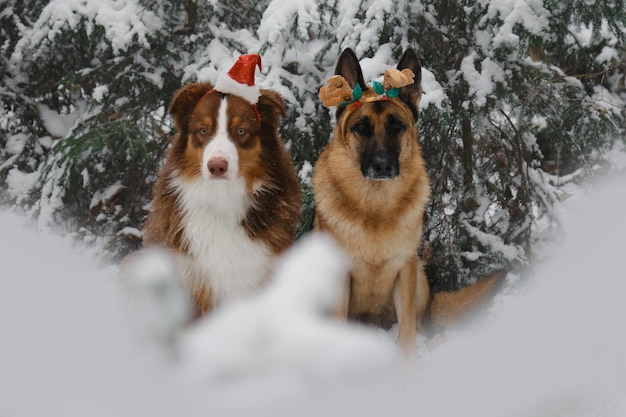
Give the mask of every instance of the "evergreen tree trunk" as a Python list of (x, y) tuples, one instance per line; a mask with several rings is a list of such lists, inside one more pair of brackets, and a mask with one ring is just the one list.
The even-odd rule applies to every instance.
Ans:
[(473, 154), (474, 141), (472, 133), (472, 122), (468, 117), (462, 119), (462, 135), (463, 149), (462, 154), (463, 176), (464, 192), (466, 199), (466, 209), (471, 210), (476, 208), (470, 203), (468, 203), (468, 199), (475, 198), (475, 188), (473, 174), (474, 161)]

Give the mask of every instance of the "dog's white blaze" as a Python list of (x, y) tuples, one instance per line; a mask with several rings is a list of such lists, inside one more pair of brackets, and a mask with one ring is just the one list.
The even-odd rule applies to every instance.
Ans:
[(241, 223), (251, 203), (244, 179), (239, 177), (229, 181), (198, 178), (190, 181), (177, 178), (171, 184), (180, 192), (180, 207), (182, 214), (182, 229), (189, 248), (189, 257), (181, 257), (180, 264), (182, 274), (190, 279), (190, 290), (211, 287), (213, 305), (218, 305), (251, 293), (257, 289), (267, 278), (273, 263), (273, 257), (268, 247), (261, 242), (251, 240)]
[(230, 139), (228, 133), (228, 119), (226, 110), (227, 106), (227, 101), (225, 97), (221, 102), (218, 111), (217, 126), (215, 135), (204, 149), (202, 161), (202, 173), (205, 179), (212, 179), (208, 169), (208, 162), (214, 158), (224, 158), (228, 163), (228, 168), (224, 177), (219, 179), (235, 179), (238, 175), (238, 154), (236, 146)]

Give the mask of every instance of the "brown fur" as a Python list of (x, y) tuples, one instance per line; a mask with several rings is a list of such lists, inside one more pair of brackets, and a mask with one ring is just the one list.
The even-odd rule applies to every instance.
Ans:
[[(249, 239), (264, 244), (273, 256), (279, 255), (293, 242), (300, 217), (300, 187), (291, 158), (278, 134), (280, 117), (285, 115), (285, 106), (282, 98), (277, 93), (263, 89), (257, 106), (260, 117), (260, 124), (252, 106), (240, 97), (228, 95), (229, 138), (236, 143), (239, 161), (239, 175), (244, 178), (250, 203), (240, 224), (244, 229)], [(189, 251), (180, 203), (180, 195), (172, 184), (175, 178), (190, 180), (201, 177), (202, 155), (205, 144), (209, 142), (216, 128), (217, 109), (224, 95), (216, 92), (206, 95), (214, 87), (209, 83), (196, 83), (188, 85), (176, 92), (169, 109), (178, 130), (156, 183), (151, 211), (144, 225), (144, 241), (147, 246), (163, 246), (182, 258), (194, 257)], [(183, 284), (187, 287), (200, 312), (209, 311), (213, 306), (211, 285), (197, 285), (198, 282), (209, 282), (206, 277), (182, 276)], [(239, 136), (236, 130), (242, 126), (245, 130), (245, 135)], [(201, 132), (200, 127), (207, 128)]]
[(491, 275), (480, 280), (474, 284), (455, 292), (439, 292), (433, 295), (429, 311), (430, 316), (429, 325), (433, 330), (457, 326), (468, 318), (468, 312), (472, 312), (478, 310), (482, 305), (486, 299), (490, 299), (502, 284), (506, 275), (506, 270), (499, 270)]
[[(416, 115), (420, 92), (419, 80), (421, 69), (414, 53), (410, 52), (400, 62), (398, 69), (410, 68), (416, 75), (416, 84), (402, 88), (401, 98), (394, 103), (382, 101), (364, 104), (357, 108), (338, 112), (337, 123), (332, 140), (322, 153), (316, 164), (313, 179), (316, 203), (315, 228), (326, 231), (334, 236), (351, 257), (353, 263), (342, 313), (351, 318), (367, 315), (378, 315), (395, 308), (399, 326), (399, 344), (408, 350), (415, 350), (416, 328), (421, 318), (415, 312), (422, 314), (428, 303), (428, 285), (417, 254), (421, 239), (424, 211), (430, 195), (429, 181), (417, 136)], [(361, 161), (366, 147), (358, 125), (364, 119), (368, 119), (371, 130), (368, 141), (381, 142), (375, 145), (383, 146), (389, 135), (385, 128), (389, 120), (400, 120), (405, 127), (397, 139), (399, 150), (399, 174), (393, 179), (370, 180), (365, 178)], [(342, 75), (353, 87), (357, 82), (365, 87), (359, 63), (351, 50), (346, 50), (339, 59), (336, 73)]]
[[(313, 182), (316, 205), (314, 228), (331, 233), (352, 259), (352, 266), (345, 290), (345, 298), (338, 314), (342, 317), (381, 324), (391, 318), (399, 324), (398, 344), (409, 353), (416, 350), (416, 328), (423, 328), (422, 320), (426, 315), (437, 321), (440, 313), (458, 316), (485, 300), (496, 283), (496, 279), (485, 282), (481, 287), (472, 287), (457, 293), (442, 294), (436, 298), (435, 311), (429, 311), (431, 301), (429, 287), (418, 252), (421, 242), (424, 213), (430, 194), (429, 180), (418, 139), (417, 109), (421, 95), (421, 68), (418, 58), (412, 50), (407, 50), (398, 64), (398, 70), (409, 69), (415, 74), (415, 84), (401, 88), (399, 98), (386, 101), (367, 102), (359, 106), (349, 105), (337, 110), (337, 123), (331, 141), (322, 152), (314, 168)], [(352, 50), (346, 49), (339, 58), (335, 73), (344, 77), (353, 88), (358, 82), (365, 92), (366, 88), (358, 61)], [(372, 155), (380, 155), (393, 161), (397, 147), (397, 176), (392, 162), (387, 169), (371, 168)], [(465, 307), (455, 310), (449, 307), (459, 302)]]

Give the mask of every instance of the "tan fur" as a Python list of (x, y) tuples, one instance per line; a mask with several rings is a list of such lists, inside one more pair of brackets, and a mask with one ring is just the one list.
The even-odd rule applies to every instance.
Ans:
[[(314, 170), (313, 182), (316, 204), (315, 228), (332, 234), (350, 256), (352, 264), (346, 297), (342, 310), (347, 317), (354, 318), (362, 314), (373, 315), (381, 314), (390, 308), (395, 309), (399, 325), (399, 345), (410, 351), (415, 350), (415, 335), (417, 324), (422, 320), (415, 312), (423, 313), (429, 300), (422, 293), (428, 286), (417, 255), (417, 250), (420, 245), (424, 211), (430, 195), (429, 182), (417, 137), (417, 126), (408, 107), (399, 101), (367, 103), (351, 111), (346, 111), (339, 117), (332, 140), (319, 157)], [(391, 115), (404, 121), (406, 129), (400, 137), (399, 174), (396, 179), (368, 180), (363, 176), (359, 163), (359, 137), (352, 131), (354, 124), (365, 117), (372, 121), (376, 135), (384, 135), (384, 123)]]
[[(486, 281), (474, 290), (470, 289), (435, 297), (435, 310), (430, 312), (430, 290), (418, 251), (420, 247), (424, 214), (430, 195), (429, 180), (418, 139), (417, 108), (421, 95), (421, 67), (415, 53), (407, 50), (398, 64), (398, 71), (415, 73), (415, 83), (402, 87), (398, 98), (381, 101), (362, 100), (358, 105), (349, 104), (337, 111), (337, 123), (331, 140), (321, 154), (314, 169), (313, 182), (316, 206), (314, 228), (330, 233), (351, 257), (352, 265), (345, 287), (345, 296), (337, 311), (340, 317), (381, 324), (385, 324), (390, 316), (398, 321), (398, 344), (408, 353), (416, 351), (416, 328), (424, 329), (423, 317), (439, 318), (442, 313), (452, 317), (465, 313), (486, 299), (497, 280)], [(363, 166), (371, 146), (374, 151), (399, 147), (397, 175), (375, 180)], [(373, 90), (367, 90), (358, 61), (351, 50), (345, 50), (338, 60), (336, 74), (341, 75), (352, 87), (358, 83), (364, 91), (362, 96), (374, 94)], [(404, 128), (398, 138), (392, 127), (398, 120)], [(461, 301), (462, 307), (456, 310), (449, 306)], [(365, 129), (359, 127), (365, 119), (368, 123)]]
[(493, 274), (480, 280), (474, 284), (455, 292), (440, 292), (433, 295), (430, 310), (430, 325), (436, 328), (448, 328), (458, 325), (468, 317), (468, 312), (476, 310), (484, 303), (484, 300), (490, 298), (503, 281), (507, 271), (501, 270)]
[[(421, 238), (424, 210), (429, 198), (430, 188), (419, 145), (416, 140), (417, 130), (414, 126), (404, 135), (401, 155), (400, 176), (394, 180), (370, 182), (361, 175), (353, 148), (349, 145), (354, 139), (353, 135), (343, 138), (338, 136), (336, 129), (334, 138), (321, 155), (316, 165), (313, 180), (316, 202), (315, 228), (331, 233), (347, 251), (353, 262), (347, 313), (350, 318), (363, 313), (379, 313), (388, 308), (394, 297), (393, 290), (397, 292), (395, 304), (401, 307), (398, 313), (400, 325), (399, 343), (412, 350), (415, 340), (415, 328), (421, 317), (417, 318), (415, 312), (425, 310), (428, 298), (420, 294), (420, 306), (417, 297), (419, 259), (417, 253)], [(367, 104), (349, 116), (355, 119), (363, 112), (369, 112)], [(424, 273), (420, 273), (420, 289), (428, 288)]]

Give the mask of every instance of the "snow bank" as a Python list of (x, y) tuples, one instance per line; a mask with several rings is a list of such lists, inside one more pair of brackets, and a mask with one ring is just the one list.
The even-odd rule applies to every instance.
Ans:
[[(273, 284), (262, 293), (226, 307), (190, 328), (176, 333), (168, 348), (175, 354), (155, 357), (148, 354), (164, 338), (138, 339), (109, 270), (97, 268), (60, 245), (57, 237), (31, 234), (20, 226), (20, 217), (0, 213), (2, 272), (0, 283), (0, 414), (9, 416), (62, 415), (208, 415), (351, 415), (374, 416), (412, 413), (431, 416), (477, 415), (490, 416), (562, 415), (567, 416), (626, 416), (626, 305), (622, 300), (626, 285), (621, 267), (626, 229), (622, 211), (626, 198), (626, 181), (621, 177), (571, 201), (563, 222), (567, 234), (532, 274), (511, 284), (505, 294), (499, 295), (488, 313), (462, 330), (450, 331), (438, 340), (421, 341), (417, 365), (409, 365), (397, 359), (390, 333), (334, 322), (326, 316), (348, 264), (335, 246), (322, 236), (301, 242), (282, 263)], [(146, 290), (144, 300), (136, 305), (141, 311), (146, 305), (154, 314), (142, 319), (145, 326), (161, 313), (172, 329), (184, 318), (185, 309), (155, 310), (150, 300), (183, 307), (185, 301), (160, 296), (177, 293), (165, 256), (143, 258), (136, 275)]]
[(13, 214), (0, 213), (0, 257), (2, 268), (0, 283), (0, 413), (4, 416), (51, 416), (176, 415), (181, 408), (177, 401), (170, 401), (171, 394), (184, 399), (184, 393), (176, 394), (178, 388), (171, 382), (163, 378), (166, 368), (148, 368), (141, 365), (143, 351), (134, 342), (110, 272), (105, 269), (98, 269), (81, 254), (71, 253), (64, 238), (48, 235), (36, 235), (22, 227), (23, 219)]
[(273, 283), (266, 291), (245, 301), (232, 304), (215, 313), (190, 331), (182, 341), (182, 355), (185, 369), (195, 376), (209, 381), (226, 377), (273, 374), (289, 375), (290, 379), (311, 378), (325, 380), (340, 377), (350, 380), (354, 376), (375, 376), (392, 368), (397, 351), (390, 340), (366, 329), (329, 320), (329, 314), (336, 308), (344, 279), (348, 271), (348, 264), (339, 247), (327, 236), (313, 235), (293, 248), (288, 259), (280, 264)]
[[(581, 196), (569, 203), (570, 211), (562, 218), (566, 234), (562, 242), (547, 254), (547, 261), (538, 267), (519, 288), (498, 299), (489, 316), (465, 330), (456, 334), (444, 345), (432, 351), (419, 382), (424, 386), (419, 391), (431, 405), (438, 397), (444, 406), (434, 411), (434, 415), (459, 415), (468, 409), (478, 411), (471, 415), (510, 416), (549, 415), (584, 416), (622, 416), (626, 411), (626, 368), (623, 359), (626, 349), (626, 307), (622, 301), (626, 283), (619, 263), (626, 247), (623, 242), (626, 229), (621, 208), (626, 200), (626, 185), (621, 177), (621, 182), (615, 181), (605, 184), (590, 195)], [(454, 402), (444, 402), (447, 393), (453, 393)]]

